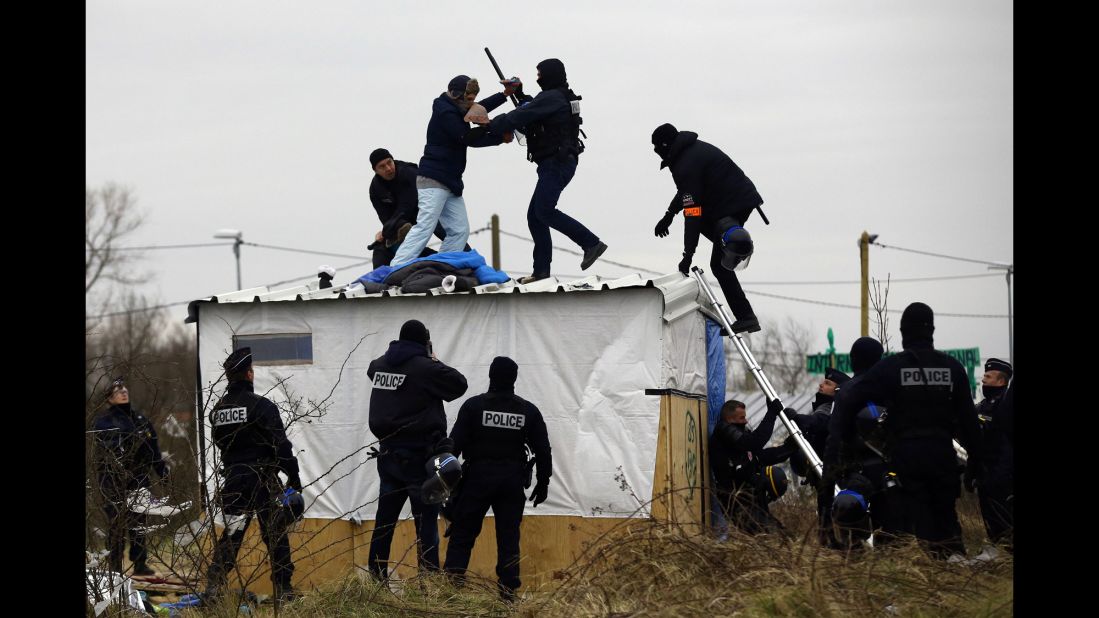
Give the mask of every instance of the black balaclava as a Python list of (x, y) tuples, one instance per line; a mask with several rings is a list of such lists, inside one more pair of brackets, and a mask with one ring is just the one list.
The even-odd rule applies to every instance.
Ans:
[(429, 331), (424, 324), (417, 320), (412, 319), (405, 322), (402, 326), (399, 336), (399, 340), (418, 343), (426, 347), (430, 339)]
[(919, 342), (933, 343), (933, 335), (934, 329), (932, 308), (921, 302), (914, 302), (907, 306), (902, 314), (900, 325), (902, 336), (902, 347), (907, 349), (911, 344)]
[(876, 339), (869, 337), (859, 337), (852, 345), (850, 352), (851, 367), (856, 376), (861, 374), (868, 370), (881, 359), (884, 353), (884, 349), (881, 343)]
[(568, 86), (566, 75), (565, 68), (562, 62), (555, 58), (551, 58), (542, 61), (536, 67), (541, 74), (537, 82), (543, 91)]
[(662, 160), (666, 158), (675, 139), (678, 134), (678, 131), (675, 126), (669, 123), (665, 123), (656, 128), (652, 134), (652, 142), (654, 147), (654, 151), (660, 156)]
[(517, 378), (518, 366), (513, 360), (505, 356), (499, 356), (494, 358), (490, 366), (489, 373), (489, 391), (512, 391)]

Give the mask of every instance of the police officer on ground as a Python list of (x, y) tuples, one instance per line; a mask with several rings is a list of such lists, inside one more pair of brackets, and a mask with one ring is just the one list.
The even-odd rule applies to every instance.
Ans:
[(710, 265), (711, 274), (718, 280), (736, 320), (731, 326), (736, 333), (760, 331), (759, 323), (734, 271), (737, 267), (744, 268), (753, 250), (752, 240), (743, 226), (754, 209), (759, 209), (763, 201), (754, 184), (726, 154), (716, 147), (700, 140), (695, 132), (677, 130), (673, 125), (665, 123), (653, 131), (652, 140), (655, 152), (662, 158), (661, 169), (669, 167), (678, 190), (664, 217), (656, 224), (655, 233), (658, 237), (667, 236), (675, 214), (683, 211), (685, 226), (683, 258), (677, 267), (684, 275), (688, 274), (700, 235), (713, 242)]
[[(853, 538), (866, 538), (873, 529), (882, 528), (885, 532), (896, 533), (889, 516), (888, 493), (885, 486), (887, 470), (886, 463), (879, 454), (867, 447), (864, 439), (868, 437), (859, 434), (858, 420), (848, 415), (852, 408), (841, 405), (850, 390), (861, 381), (869, 370), (880, 361), (884, 353), (882, 343), (871, 337), (860, 337), (851, 345), (850, 358), (853, 377), (841, 385), (834, 397), (833, 413), (829, 416), (824, 448), (820, 451), (825, 467), (834, 471), (841, 490), (859, 493), (854, 502), (859, 507), (854, 514), (859, 530), (844, 531), (847, 521), (837, 522), (844, 534), (831, 536), (835, 546), (849, 547)], [(823, 510), (823, 525), (832, 531), (833, 491), (818, 491), (818, 504)], [(840, 453), (840, 444), (847, 444), (848, 452)], [(869, 520), (867, 509), (872, 510), (873, 522)]]
[(1013, 513), (1013, 420), (1011, 413), (999, 419), (1002, 405), (1013, 371), (1011, 363), (991, 357), (986, 363), (981, 386), (984, 399), (976, 405), (985, 457), (984, 473), (981, 484), (976, 487), (981, 513), (989, 540), (994, 543), (1005, 545), (1010, 552), (1012, 545)]
[(388, 561), (394, 528), (406, 499), (410, 501), (416, 529), (418, 563), (421, 570), (439, 570), (438, 504), (425, 504), (420, 490), (428, 475), (424, 465), (433, 454), (449, 452), (452, 446), (446, 435), (446, 417), (442, 401), (452, 401), (465, 393), (468, 387), (466, 379), (461, 373), (438, 360), (432, 350), (429, 331), (419, 320), (408, 320), (402, 325), (398, 340), (392, 341), (386, 353), (370, 362), (367, 373), (372, 382), (369, 412), (369, 429), (380, 442), (378, 462), (380, 489), (375, 525), (369, 548), (368, 567), (377, 578), (384, 579), (388, 576)]
[[(383, 227), (375, 235), (374, 242), (367, 247), (373, 251), (372, 262), (374, 268), (390, 264), (406, 234), (416, 222), (418, 207), (416, 183), (418, 168), (415, 163), (395, 160), (386, 148), (377, 148), (370, 155), (369, 160), (375, 174), (369, 188), (370, 200)], [(437, 223), (433, 234), (442, 241), (446, 236), (442, 225)], [(437, 252), (433, 249), (425, 247), (418, 257), (426, 257)]]
[(130, 543), (129, 556), (134, 568), (133, 574), (143, 576), (156, 574), (148, 565), (146, 541), (143, 530), (144, 516), (131, 511), (127, 498), (136, 490), (150, 487), (150, 472), (155, 472), (162, 482), (167, 482), (169, 470), (162, 457), (155, 428), (147, 418), (131, 406), (129, 392), (123, 377), (116, 377), (105, 390), (105, 401), (110, 406), (96, 418), (92, 428), (96, 449), (95, 458), (99, 483), (103, 495), (107, 524), (108, 565), (112, 571), (123, 573), (122, 555), (128, 538)]
[(454, 444), (454, 455), (464, 455), (465, 464), (461, 490), (453, 506), (451, 532), (444, 568), (460, 582), (467, 568), (472, 550), (488, 509), (492, 508), (495, 518), (498, 559), (496, 569), (500, 594), (506, 600), (513, 600), (520, 585), (520, 529), (526, 497), (523, 490), (529, 486), (526, 447), (534, 454), (537, 470), (537, 482), (530, 498), (535, 508), (546, 499), (552, 470), (551, 449), (545, 423), (538, 407), (513, 393), (519, 366), (511, 359), (503, 356), (494, 358), (490, 367), (488, 392), (471, 398), (462, 405), (450, 436)]
[[(915, 535), (933, 556), (945, 559), (954, 553), (966, 555), (955, 505), (961, 491), (957, 458), (952, 439), (956, 438), (968, 452), (967, 479), (978, 479), (983, 460), (976, 414), (970, 393), (967, 373), (960, 362), (933, 348), (933, 311), (925, 303), (915, 302), (904, 309), (900, 324), (903, 352), (879, 361), (854, 385), (847, 385), (834, 413), (849, 419), (869, 403), (885, 406), (888, 412), (884, 427), (885, 452), (899, 485), (890, 500), (897, 513), (901, 531)], [(825, 469), (822, 492), (836, 482), (837, 469), (830, 465)], [(839, 447), (841, 453), (851, 439), (841, 436)]]
[(527, 136), (527, 158), (536, 164), (538, 180), (527, 211), (528, 228), (534, 241), (532, 274), (517, 281), (524, 284), (549, 277), (552, 257), (551, 229), (561, 232), (584, 251), (581, 269), (586, 270), (606, 251), (607, 245), (585, 226), (557, 208), (560, 195), (574, 176), (584, 146), (580, 139), (580, 99), (569, 86), (564, 65), (559, 59), (545, 59), (537, 65), (538, 83), (542, 90), (537, 96), (523, 95), (520, 82), (516, 79), (500, 82), (511, 88), (518, 86), (516, 93), (522, 102), (519, 109), (494, 117), (488, 125), (488, 131), (499, 136), (518, 130)]
[(243, 347), (230, 354), (223, 365), (228, 383), (227, 390), (211, 411), (212, 439), (220, 452), (222, 483), (217, 497), (225, 517), (225, 530), (217, 541), (213, 559), (207, 573), (207, 593), (215, 597), (224, 591), (228, 574), (233, 568), (247, 528), (253, 517), (258, 517), (261, 536), (269, 554), (274, 595), (277, 600), (288, 601), (297, 597), (290, 582), (294, 571), (286, 519), (278, 504), (287, 491), (277, 473), (283, 472), (287, 478), (286, 486), (298, 493), (303, 489), (298, 464), (277, 407), (272, 401), (254, 392), (254, 373), (251, 348)]
[[(818, 387), (818, 392), (814, 398), (812, 411), (808, 414), (797, 414), (790, 419), (796, 423), (807, 441), (819, 458), (824, 452), (829, 430), (829, 423), (832, 413), (834, 400), (840, 388), (851, 379), (848, 375), (830, 366)], [(836, 546), (836, 541), (832, 533), (830, 511), (832, 492), (816, 491), (818, 518), (818, 539), (822, 545)], [(804, 455), (795, 449), (791, 456), (791, 467), (794, 473), (809, 480), (811, 474), (816, 482), (815, 473), (810, 472), (808, 463)], [(786, 440), (791, 445), (795, 445), (792, 436)]]
[(772, 435), (777, 414), (782, 410), (781, 402), (776, 399), (768, 402), (766, 414), (756, 429), (748, 431), (745, 404), (736, 400), (729, 400), (721, 407), (721, 417), (710, 438), (710, 462), (715, 481), (715, 494), (727, 520), (749, 534), (778, 531), (783, 527), (769, 511), (768, 504), (785, 493), (787, 481), (784, 473), (777, 465), (788, 458), (796, 448), (790, 442), (776, 447), (764, 448)]

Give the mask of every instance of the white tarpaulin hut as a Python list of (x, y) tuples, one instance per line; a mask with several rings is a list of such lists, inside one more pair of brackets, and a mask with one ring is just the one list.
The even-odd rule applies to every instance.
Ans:
[[(529, 544), (536, 542), (527, 529), (543, 518), (622, 518), (638, 510), (638, 500), (622, 487), (623, 478), (635, 495), (646, 500), (652, 495), (661, 409), (660, 398), (646, 395), (646, 389), (670, 389), (701, 394), (706, 392), (706, 357), (705, 298), (694, 279), (674, 273), (649, 280), (637, 274), (614, 280), (591, 277), (563, 284), (552, 278), (528, 285), (488, 284), (464, 293), (444, 293), (441, 288), (426, 294), (340, 292), (338, 288), (316, 290), (316, 284), (275, 291), (260, 287), (193, 301), (187, 321), (197, 322), (199, 382), (204, 391), (198, 418), (204, 419), (225, 386), (220, 363), (237, 346), (253, 347), (257, 391), (281, 406), (306, 487), (307, 520), (342, 521), (348, 529), (327, 525), (328, 535), (350, 537), (341, 559), (330, 548), (323, 559), (333, 565), (364, 564), (379, 488), (376, 467), (364, 447), (377, 441), (368, 428), (371, 382), (365, 373), (371, 360), (383, 354), (406, 320), (416, 318), (428, 327), (436, 356), (465, 375), (470, 387), (464, 396), (444, 406), (451, 427), (463, 400), (487, 390), (489, 365), (496, 355), (510, 356), (520, 367), (515, 392), (538, 406), (545, 418), (553, 451), (553, 471), (548, 500), (536, 509), (527, 506), (524, 522), (524, 576), (540, 568), (526, 559)], [(400, 530), (390, 559), (400, 558)], [(488, 570), (491, 574), (496, 549), (489, 545)], [(207, 448), (206, 474), (210, 476), (213, 449)], [(202, 433), (209, 446), (209, 422), (204, 420)], [(333, 571), (317, 565), (318, 573)]]

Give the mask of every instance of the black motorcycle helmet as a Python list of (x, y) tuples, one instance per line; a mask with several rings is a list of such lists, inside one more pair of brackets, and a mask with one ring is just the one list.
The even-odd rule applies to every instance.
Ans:
[(776, 466), (767, 466), (763, 471), (763, 476), (766, 481), (764, 488), (765, 493), (769, 501), (774, 501), (784, 495), (788, 487), (788, 481), (787, 476), (783, 468)]
[(747, 267), (754, 250), (754, 244), (748, 231), (740, 225), (734, 225), (723, 232), (722, 239), (723, 243), (721, 265), (728, 270), (742, 270)]
[(421, 490), (422, 499), (425, 504), (439, 504), (447, 501), (462, 477), (462, 468), (456, 457), (450, 453), (444, 452), (431, 457), (425, 465), (429, 477), (423, 484)]

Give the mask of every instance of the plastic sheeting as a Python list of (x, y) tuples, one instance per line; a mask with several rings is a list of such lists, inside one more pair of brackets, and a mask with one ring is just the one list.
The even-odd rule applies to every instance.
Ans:
[(723, 341), (721, 334), (721, 325), (706, 317), (706, 347), (707, 375), (708, 435), (712, 433), (720, 416), (720, 410), (725, 400), (726, 378), (726, 366)]
[[(373, 520), (379, 488), (375, 461), (367, 461), (367, 447), (377, 442), (367, 426), (371, 384), (365, 373), (370, 361), (383, 353), (407, 319), (419, 319), (429, 328), (436, 355), (465, 375), (470, 385), (465, 395), (444, 405), (451, 427), (463, 400), (487, 390), (489, 365), (496, 355), (511, 356), (520, 366), (515, 392), (538, 406), (546, 420), (553, 452), (553, 471), (548, 500), (527, 515), (621, 516), (633, 512), (639, 504), (615, 477), (619, 475), (642, 501), (651, 497), (660, 399), (643, 394), (646, 388), (674, 388), (702, 394), (706, 381), (704, 317), (695, 310), (667, 324), (662, 318), (663, 294), (649, 287), (596, 292), (378, 297), (316, 301), (245, 303), (207, 303), (200, 305), (200, 367), (206, 413), (224, 390), (220, 364), (231, 350), (233, 335), (312, 333), (312, 364), (256, 366), (256, 391), (281, 405), (305, 484), (306, 518)], [(215, 470), (214, 450), (207, 451), (207, 470)]]

